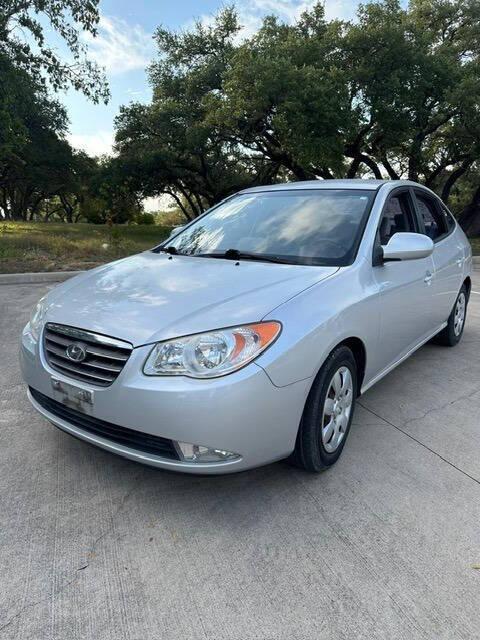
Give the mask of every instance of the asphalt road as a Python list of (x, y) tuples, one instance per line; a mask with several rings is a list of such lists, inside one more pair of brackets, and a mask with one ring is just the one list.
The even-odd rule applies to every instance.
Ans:
[[(463, 342), (454, 349), (427, 345), (364, 396), (341, 460), (335, 468), (319, 476), (308, 475), (282, 463), (227, 477), (193, 477), (149, 469), (96, 449), (55, 429), (29, 407), (17, 365), (17, 339), (31, 307), (50, 285), (0, 285), (0, 639), (188, 640), (407, 639), (480, 639), (480, 294), (472, 294)], [(480, 292), (480, 272), (476, 273), (474, 290)]]

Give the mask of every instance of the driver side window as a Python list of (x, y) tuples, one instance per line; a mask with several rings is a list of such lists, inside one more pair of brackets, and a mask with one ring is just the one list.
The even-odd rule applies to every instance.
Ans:
[(385, 206), (378, 231), (379, 239), (382, 246), (386, 245), (390, 239), (395, 233), (408, 232), (413, 232), (416, 230), (413, 222), (413, 216), (408, 193), (395, 194), (390, 198)]

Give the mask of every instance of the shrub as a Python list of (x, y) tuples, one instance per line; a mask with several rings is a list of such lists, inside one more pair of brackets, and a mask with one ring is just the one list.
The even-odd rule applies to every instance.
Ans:
[(143, 212), (145, 213), (141, 213), (136, 216), (135, 221), (140, 225), (154, 225), (156, 221), (154, 215), (155, 214)]

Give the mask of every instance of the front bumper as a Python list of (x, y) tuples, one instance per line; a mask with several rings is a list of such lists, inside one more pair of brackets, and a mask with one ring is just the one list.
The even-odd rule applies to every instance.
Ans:
[(299, 423), (311, 381), (305, 380), (281, 388), (274, 386), (262, 368), (253, 363), (241, 370), (223, 377), (209, 380), (197, 380), (184, 377), (147, 377), (140, 372), (152, 345), (134, 349), (125, 367), (112, 385), (106, 388), (94, 387), (66, 377), (51, 369), (45, 360), (39, 343), (32, 338), (27, 326), (22, 335), (20, 358), (23, 377), (28, 386), (49, 397), (53, 397), (51, 376), (62, 381), (94, 392), (94, 402), (91, 413), (94, 417), (119, 426), (170, 439), (238, 453), (241, 458), (219, 462), (200, 463), (170, 460), (125, 446), (86, 432), (49, 412), (29, 395), (32, 405), (53, 424), (66, 432), (109, 451), (138, 462), (161, 468), (199, 474), (214, 474), (235, 472), (266, 464), (286, 457), (293, 451)]

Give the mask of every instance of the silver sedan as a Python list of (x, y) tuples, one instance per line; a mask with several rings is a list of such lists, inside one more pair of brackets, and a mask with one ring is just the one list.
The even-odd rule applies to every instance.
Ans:
[(344, 180), (307, 182), (252, 188), (230, 197), (183, 228), (177, 228), (166, 242), (150, 251), (88, 271), (58, 286), (36, 305), (21, 339), (21, 364), (31, 403), (52, 423), (69, 434), (128, 458), (161, 468), (196, 473), (225, 473), (243, 470), (285, 458), (306, 470), (318, 472), (336, 463), (345, 445), (354, 414), (356, 398), (429, 340), (453, 347), (462, 337), (471, 285), (472, 257), (468, 241), (449, 211), (434, 193), (414, 182)]

